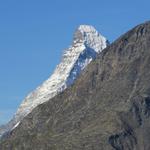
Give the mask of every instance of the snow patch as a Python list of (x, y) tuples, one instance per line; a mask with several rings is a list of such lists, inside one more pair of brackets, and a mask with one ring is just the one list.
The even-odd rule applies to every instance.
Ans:
[(96, 58), (96, 55), (102, 51), (106, 47), (108, 43), (105, 37), (104, 37), (99, 33), (98, 33), (94, 27), (86, 25), (81, 25), (76, 31), (74, 35), (74, 38), (73, 43), (64, 53), (62, 59), (60, 63), (56, 68), (53, 74), (40, 86), (26, 97), (18, 109), (14, 117), (10, 122), (8, 131), (9, 130), (14, 129), (19, 125), (21, 120), (26, 116), (36, 107), (40, 104), (41, 104), (47, 101), (55, 96), (59, 93), (63, 91), (68, 87), (73, 84), (82, 71), (92, 60)]

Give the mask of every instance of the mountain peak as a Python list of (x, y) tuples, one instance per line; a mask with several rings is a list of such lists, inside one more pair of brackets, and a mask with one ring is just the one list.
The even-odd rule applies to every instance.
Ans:
[(79, 31), (83, 33), (90, 33), (97, 32), (95, 28), (91, 25), (80, 25), (78, 28)]
[(94, 27), (86, 25), (82, 25), (76, 30), (73, 42), (73, 44), (64, 52), (63, 57), (60, 63), (56, 68), (53, 74), (40, 86), (26, 97), (18, 109), (18, 110), (11, 122), (8, 123), (8, 129), (6, 130), (14, 129), (23, 118), (27, 115), (36, 107), (40, 104), (41, 104), (47, 101), (58, 94), (59, 93), (63, 91), (68, 87), (74, 83), (74, 82), (78, 77), (84, 68), (94, 59), (95, 59), (97, 54), (103, 50), (107, 46), (107, 42), (106, 38), (99, 34), (94, 28)]
[[(79, 78), (79, 80), (70, 88), (60, 95), (35, 108), (28, 116), (23, 119), (18, 127), (17, 127), (0, 142), (0, 150), (17, 149), (17, 150), (24, 149), (30, 149), (35, 150), (39, 149), (72, 150), (117, 150), (150, 150), (150, 83), (150, 23), (145, 23), (136, 27), (123, 35), (108, 47), (96, 58), (94, 62), (90, 64)], [(89, 60), (94, 57), (89, 53), (90, 47), (78, 47), (72, 47), (72, 49), (81, 49), (82, 53), (81, 54), (79, 50), (79, 55), (73, 51), (66, 51), (72, 53), (64, 58), (62, 65), (58, 66), (59, 72), (62, 66), (62, 71), (58, 74), (58, 78), (65, 74), (66, 68), (68, 69), (74, 58), (78, 58), (73, 65), (74, 69), (68, 72), (75, 74), (82, 64), (86, 64), (84, 60)], [(82, 52), (86, 52), (84, 56)]]
[(89, 25), (80, 25), (76, 30), (74, 34), (74, 37), (73, 44), (80, 43), (84, 43), (85, 45), (86, 46), (87, 46), (93, 49), (98, 53), (103, 49), (105, 48), (108, 43), (107, 39), (98, 32), (93, 26)]

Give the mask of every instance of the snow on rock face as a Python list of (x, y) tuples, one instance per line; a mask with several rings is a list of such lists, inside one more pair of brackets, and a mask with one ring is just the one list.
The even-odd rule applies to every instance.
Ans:
[(56, 68), (54, 72), (50, 77), (48, 80), (47, 80), (40, 86), (34, 91), (29, 94), (24, 100), (17, 111), (14, 117), (10, 122), (12, 125), (9, 124), (9, 128), (14, 129), (23, 118), (27, 115), (36, 107), (40, 104), (43, 103), (51, 98), (55, 96), (59, 93), (63, 91), (69, 86), (74, 83), (74, 82), (81, 72), (96, 56), (99, 53), (106, 47), (108, 43), (105, 37), (104, 37), (97, 32), (94, 27), (86, 25), (81, 25), (76, 31), (74, 35), (73, 45), (69, 47), (64, 53), (62, 59), (60, 63)]
[(106, 38), (101, 35), (98, 32), (93, 26), (85, 25), (80, 25), (76, 32), (75, 33), (74, 38), (74, 42), (77, 42), (79, 40), (84, 41), (84, 45), (85, 44), (89, 47), (91, 48), (98, 53), (102, 51), (105, 47), (106, 49), (107, 43), (108, 45)]
[(27, 96), (19, 108), (16, 114), (16, 119), (19, 118), (21, 119), (29, 113), (34, 108), (38, 105), (48, 100), (64, 90), (73, 83), (83, 69), (90, 63), (92, 59), (95, 59), (96, 55), (103, 50), (107, 46), (107, 42), (106, 38), (101, 35), (96, 31), (94, 27), (86, 25), (80, 25), (76, 32), (74, 36), (73, 45), (64, 52), (63, 57), (61, 62), (56, 68), (54, 72), (51, 77), (40, 86), (34, 91)]

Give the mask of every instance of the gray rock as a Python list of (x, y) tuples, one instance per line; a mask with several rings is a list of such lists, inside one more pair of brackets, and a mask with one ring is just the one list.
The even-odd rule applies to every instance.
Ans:
[(3, 150), (114, 150), (150, 150), (150, 67), (150, 22), (147, 22), (136, 27), (125, 34), (109, 46), (99, 55), (97, 59), (88, 66), (77, 80), (74, 85), (60, 94), (34, 109), (20, 124), (16, 129), (11, 132), (0, 141), (0, 149)]

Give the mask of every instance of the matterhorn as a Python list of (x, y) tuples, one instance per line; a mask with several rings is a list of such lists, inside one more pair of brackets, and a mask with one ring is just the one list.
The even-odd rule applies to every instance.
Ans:
[(64, 50), (64, 52), (60, 63), (56, 68), (53, 73), (42, 85), (37, 88), (26, 97), (21, 104), (18, 109), (12, 120), (5, 126), (0, 131), (1, 135), (6, 132), (10, 131), (17, 127), (23, 118), (29, 114), (34, 108), (43, 103), (49, 100), (58, 94), (62, 92), (67, 88), (72, 85), (84, 69), (90, 62), (96, 58), (99, 53), (105, 48), (106, 48), (109, 43), (107, 39), (99, 33), (96, 30), (93, 26), (87, 25), (80, 25), (76, 30), (74, 34), (74, 36), (72, 44), (68, 49)]

